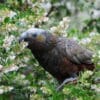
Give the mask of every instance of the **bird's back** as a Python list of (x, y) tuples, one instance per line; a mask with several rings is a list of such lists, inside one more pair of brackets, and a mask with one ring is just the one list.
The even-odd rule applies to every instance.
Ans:
[(55, 46), (55, 47), (48, 51), (43, 53), (44, 52), (40, 53), (36, 53), (34, 54), (37, 59), (42, 67), (50, 73), (58, 80), (62, 81), (66, 78), (70, 77), (79, 73), (79, 72), (84, 70), (85, 69), (93, 70), (94, 69), (94, 65), (91, 60), (92, 58), (92, 52), (89, 50), (84, 48), (79, 45), (74, 41), (70, 39), (62, 38), (58, 38), (57, 43)]

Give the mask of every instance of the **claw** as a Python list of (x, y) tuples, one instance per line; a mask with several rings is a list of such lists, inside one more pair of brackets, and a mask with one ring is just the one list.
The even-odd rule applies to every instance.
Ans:
[(65, 84), (69, 83), (73, 83), (77, 81), (77, 78), (71, 78), (73, 77), (69, 78), (68, 78), (63, 81), (63, 83), (59, 84), (61, 85), (57, 87), (56, 91), (58, 91), (62, 89)]

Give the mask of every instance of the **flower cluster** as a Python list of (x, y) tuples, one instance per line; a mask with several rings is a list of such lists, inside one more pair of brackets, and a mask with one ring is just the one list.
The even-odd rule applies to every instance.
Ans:
[(6, 9), (4, 10), (0, 10), (1, 14), (0, 12), (0, 22), (2, 22), (6, 19), (4, 18), (8, 18), (7, 17), (11, 19), (17, 15), (17, 13), (13, 11)]
[(40, 90), (45, 94), (51, 94), (51, 90), (48, 88), (44, 86), (45, 87), (41, 87)]
[(0, 94), (1, 94), (12, 91), (14, 88), (11, 86), (2, 86), (4, 85), (0, 86)]
[(91, 38), (88, 37), (86, 38), (81, 39), (80, 44), (87, 44), (91, 42)]
[(15, 38), (15, 36), (13, 35), (9, 36), (6, 36), (4, 40), (3, 47), (7, 50), (9, 50), (12, 43)]
[(93, 59), (93, 63), (94, 61), (99, 67), (100, 65), (100, 49), (98, 52), (94, 53), (93, 57), (92, 61)]
[(51, 32), (58, 35), (62, 35), (66, 37), (67, 35), (67, 33), (66, 32), (69, 26), (70, 19), (68, 17), (64, 17), (62, 21), (60, 21), (58, 26), (54, 27), (52, 27), (50, 28)]

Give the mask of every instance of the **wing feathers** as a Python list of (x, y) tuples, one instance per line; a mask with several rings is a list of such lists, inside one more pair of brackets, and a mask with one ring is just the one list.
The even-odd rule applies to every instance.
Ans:
[(64, 53), (67, 58), (73, 62), (79, 64), (85, 63), (86, 64), (92, 64), (92, 61), (91, 61), (93, 53), (91, 53), (93, 52), (85, 48), (80, 45), (75, 41), (71, 39), (67, 39), (67, 41), (64, 37), (63, 40), (64, 42), (65, 40), (64, 44), (65, 42), (65, 48), (61, 48), (66, 50), (63, 50), (66, 52)]

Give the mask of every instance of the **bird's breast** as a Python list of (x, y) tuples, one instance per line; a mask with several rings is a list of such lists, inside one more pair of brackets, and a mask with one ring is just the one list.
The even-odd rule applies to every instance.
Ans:
[(60, 70), (59, 72), (59, 64), (61, 57), (57, 50), (55, 49), (53, 49), (48, 52), (43, 53), (39, 54), (41, 53), (35, 54), (34, 55), (38, 61), (41, 66), (46, 70), (52, 74), (54, 77), (54, 74), (59, 74)]

